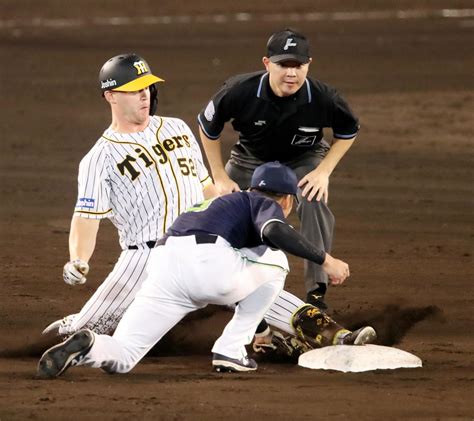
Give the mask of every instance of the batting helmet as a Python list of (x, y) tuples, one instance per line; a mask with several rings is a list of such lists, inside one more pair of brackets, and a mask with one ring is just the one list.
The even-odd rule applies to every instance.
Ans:
[(99, 74), (99, 81), (102, 92), (110, 90), (116, 91), (127, 92), (139, 91), (157, 82), (162, 82), (162, 79), (152, 74), (150, 68), (145, 60), (136, 54), (133, 53), (129, 54), (121, 54), (111, 58), (102, 67)]

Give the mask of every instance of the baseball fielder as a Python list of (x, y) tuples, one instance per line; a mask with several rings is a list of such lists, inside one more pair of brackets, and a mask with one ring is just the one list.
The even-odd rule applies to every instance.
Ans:
[[(179, 216), (151, 254), (147, 278), (120, 322), (113, 336), (99, 335), (87, 329), (79, 331), (64, 342), (46, 351), (38, 365), (38, 376), (49, 378), (58, 376), (71, 365), (85, 365), (120, 373), (129, 372), (167, 332), (187, 314), (208, 304), (227, 305), (237, 303), (235, 314), (213, 346), (212, 366), (218, 371), (253, 371), (257, 369), (257, 363), (248, 357), (245, 345), (249, 344), (262, 317), (281, 291), (288, 271), (287, 258), (281, 249), (320, 264), (334, 282), (340, 284), (348, 277), (350, 271), (347, 264), (316, 248), (286, 223), (285, 219), (291, 211), (297, 190), (297, 178), (292, 170), (278, 163), (267, 163), (256, 169), (251, 184), (251, 191), (235, 193), (205, 201)], [(344, 328), (331, 331), (331, 336), (346, 335)], [(328, 330), (323, 323), (320, 327), (321, 336)]]

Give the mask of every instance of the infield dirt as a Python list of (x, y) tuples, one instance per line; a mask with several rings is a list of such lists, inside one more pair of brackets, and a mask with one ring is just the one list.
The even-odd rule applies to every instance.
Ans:
[[(364, 1), (284, 3), (277, 12), (273, 2), (151, 2), (139, 0), (134, 3), (80, 0), (65, 8), (63, 1), (4, 1), (0, 27), (1, 124), (1, 248), (0, 365), (0, 420), (21, 419), (248, 419), (473, 419), (474, 302), (472, 265), (474, 60), (472, 52), (474, 16), (442, 18), (442, 1), (385, 1), (382, 10), (376, 2)], [(333, 254), (349, 262), (352, 276), (343, 287), (331, 288), (327, 298), (334, 317), (351, 328), (370, 322), (379, 333), (379, 343), (412, 352), (423, 360), (424, 368), (349, 374), (309, 370), (293, 365), (261, 362), (258, 373), (225, 375), (210, 372), (210, 348), (231, 314), (213, 307), (176, 327), (153, 353), (130, 374), (110, 376), (96, 370), (77, 367), (53, 382), (34, 379), (37, 360), (46, 343), (38, 334), (50, 322), (78, 310), (112, 268), (119, 252), (116, 230), (108, 223), (102, 224), (87, 284), (73, 289), (62, 282), (61, 268), (68, 259), (67, 243), (70, 218), (75, 200), (78, 163), (109, 123), (109, 113), (97, 89), (97, 73), (104, 60), (121, 52), (134, 51), (145, 57), (156, 73), (167, 81), (160, 89), (159, 114), (183, 118), (197, 134), (196, 114), (228, 76), (260, 69), (267, 37), (287, 25), (303, 31), (311, 41), (314, 61), (309, 74), (338, 88), (360, 118), (362, 129), (356, 143), (331, 176), (330, 205), (336, 217), (336, 236)], [(290, 257), (291, 271), (285, 287), (303, 297), (302, 263)], [(304, 20), (305, 13), (362, 12), (358, 19), (328, 14), (326, 20)], [(420, 16), (402, 19), (395, 12), (382, 18), (371, 11), (422, 10)], [(136, 20), (113, 25), (99, 18), (128, 15)], [(472, 7), (471, 1), (450, 1), (452, 10)], [(171, 17), (148, 25), (143, 18), (166, 16)], [(227, 148), (235, 138), (229, 129), (225, 133)], [(250, 20), (235, 19), (236, 12), (247, 12)]]

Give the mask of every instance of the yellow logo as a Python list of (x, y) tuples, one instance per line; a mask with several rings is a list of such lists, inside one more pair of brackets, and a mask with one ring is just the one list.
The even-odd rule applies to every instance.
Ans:
[(144, 62), (140, 60), (133, 63), (133, 65), (137, 70), (137, 74), (140, 75), (148, 72), (148, 70), (145, 63)]
[(316, 315), (321, 313), (320, 312), (318, 308), (314, 307), (310, 308), (309, 308), (306, 313), (308, 317), (312, 318)]

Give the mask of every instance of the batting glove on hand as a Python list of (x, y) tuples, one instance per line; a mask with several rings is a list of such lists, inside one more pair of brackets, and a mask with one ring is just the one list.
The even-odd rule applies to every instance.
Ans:
[(86, 276), (89, 271), (89, 265), (85, 262), (79, 259), (76, 259), (65, 264), (63, 271), (63, 276), (64, 282), (70, 285), (80, 285), (86, 283)]
[(262, 332), (256, 334), (252, 345), (254, 352), (264, 354), (273, 351), (277, 348), (272, 344), (273, 333), (268, 325), (267, 325), (266, 329)]
[(271, 341), (269, 344), (268, 340), (262, 341), (255, 340), (253, 344), (253, 349), (256, 353), (255, 357), (262, 359), (279, 363), (289, 362), (293, 363), (297, 363), (299, 356), (305, 352), (309, 351), (311, 348), (302, 341), (291, 335), (285, 336), (281, 333), (277, 331), (273, 331), (270, 337)]

